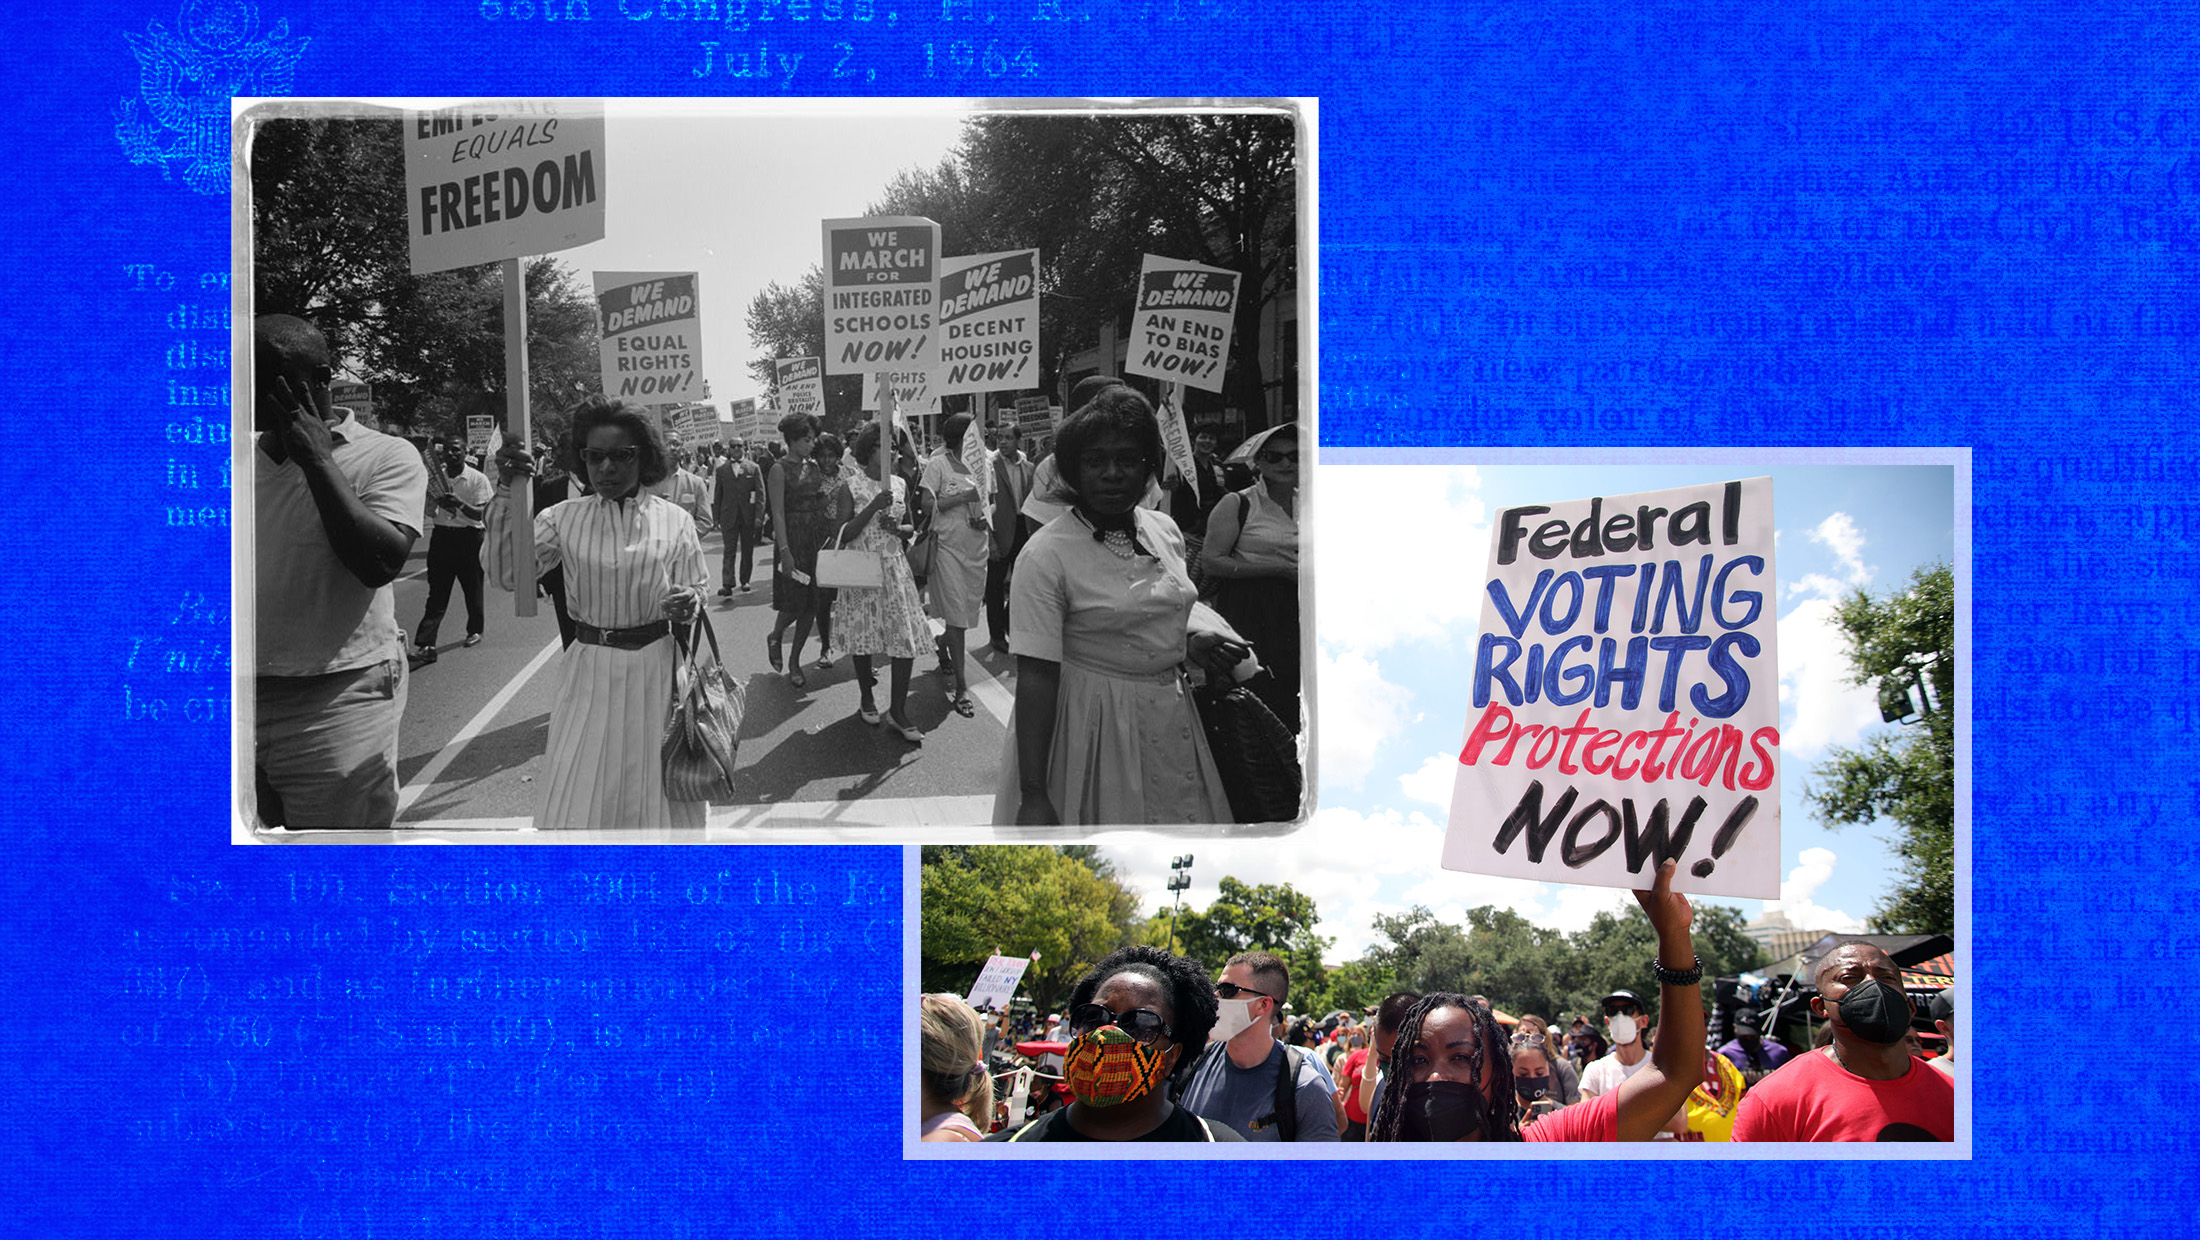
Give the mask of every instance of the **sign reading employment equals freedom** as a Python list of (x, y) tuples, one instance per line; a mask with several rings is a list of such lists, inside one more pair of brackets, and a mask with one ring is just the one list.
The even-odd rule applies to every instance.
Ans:
[(1771, 478), (1757, 478), (1653, 492), (1506, 508), (1494, 522), (1474, 664), (1472, 694), (1442, 857), (1443, 868), (1552, 882), (1647, 889), (1664, 857), (1679, 858), (1675, 889), (1719, 896), (1778, 898), (1780, 854), (1779, 688)]
[(653, 273), (595, 272), (594, 287), (599, 305), (600, 355), (604, 393), (613, 398), (641, 404), (669, 404), (702, 398), (704, 386), (700, 352), (698, 281), (696, 273)]
[(605, 122), (600, 102), (568, 100), (503, 100), (405, 114), (406, 195), (411, 273), (420, 274), (568, 249), (604, 238)]
[(825, 375), (928, 369), (938, 361), (936, 319), (939, 266), (939, 228), (933, 221), (915, 217), (877, 217), (823, 221), (825, 268)]

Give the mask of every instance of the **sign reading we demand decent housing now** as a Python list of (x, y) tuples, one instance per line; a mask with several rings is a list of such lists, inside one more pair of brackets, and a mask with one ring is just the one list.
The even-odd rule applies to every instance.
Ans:
[(1474, 667), (1473, 700), (1459, 761), (1442, 859), (1446, 869), (1566, 883), (1647, 889), (1664, 857), (1679, 858), (1676, 890), (1763, 899), (1779, 897), (1779, 692), (1771, 479), (1759, 478), (1646, 493), (1504, 509), (1494, 525)]

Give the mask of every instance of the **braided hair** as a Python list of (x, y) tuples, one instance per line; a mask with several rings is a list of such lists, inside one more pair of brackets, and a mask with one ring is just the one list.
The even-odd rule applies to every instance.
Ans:
[(1460, 993), (1436, 992), (1423, 997), (1404, 1015), (1390, 1061), (1396, 1076), (1385, 1087), (1377, 1114), (1371, 1119), (1369, 1141), (1400, 1141), (1411, 1058), (1418, 1048), (1427, 1016), (1443, 1008), (1457, 1008), (1467, 1013), (1473, 1029), (1470, 1050), (1470, 1068), (1478, 1090), (1487, 1069), (1492, 1079), (1485, 1101), (1484, 1129), (1487, 1140), (1520, 1141), (1508, 1042), (1488, 1006)]

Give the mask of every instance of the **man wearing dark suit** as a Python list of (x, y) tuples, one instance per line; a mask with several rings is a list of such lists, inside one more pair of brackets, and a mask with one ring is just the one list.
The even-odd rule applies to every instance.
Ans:
[(731, 453), (720, 464), (714, 474), (713, 516), (724, 533), (724, 556), (720, 597), (729, 597), (736, 591), (750, 593), (755, 548), (759, 537), (763, 495), (762, 471), (745, 456), (744, 445), (736, 442)]

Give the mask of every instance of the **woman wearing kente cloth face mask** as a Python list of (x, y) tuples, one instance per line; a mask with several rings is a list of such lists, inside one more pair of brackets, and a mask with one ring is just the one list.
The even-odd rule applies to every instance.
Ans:
[(1217, 999), (1204, 969), (1195, 961), (1151, 947), (1129, 947), (1107, 956), (1073, 987), (1064, 1029), (1071, 1037), (1063, 1072), (1074, 1098), (1068, 1107), (1042, 1116), (1016, 1132), (987, 1138), (993, 1141), (1162, 1141), (1242, 1142), (1241, 1136), (1222, 1125), (1209, 1123), (1169, 1101), (1166, 1081), (1191, 1049), (1203, 1048), (1216, 1017)]
[(993, 809), (996, 825), (1228, 823), (1233, 817), (1181, 668), (1188, 660), (1225, 675), (1249, 650), (1223, 633), (1193, 630), (1191, 619), (1196, 595), (1184, 563), (1182, 538), (1170, 517), (1142, 506), (1163, 452), (1158, 425), (1147, 401), (1128, 387), (1106, 388), (1063, 421), (1056, 442), (1066, 509), (1031, 538), (1013, 567), (1010, 616), (1017, 671), (1015, 702)]
[(1652, 890), (1635, 892), (1657, 934), (1658, 952), (1650, 966), (1661, 982), (1661, 1010), (1666, 1016), (1649, 1063), (1614, 1091), (1523, 1124), (1509, 1044), (1488, 1007), (1457, 994), (1426, 995), (1406, 1015), (1390, 1060), (1396, 1079), (1386, 1085), (1369, 1133), (1371, 1141), (1584, 1141), (1649, 1140), (1674, 1117), (1700, 1078), (1704, 1039), (1699, 972), (1689, 932), (1691, 909), (1686, 898), (1670, 890), (1676, 862), (1662, 864)]

